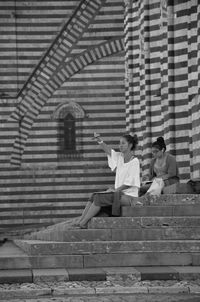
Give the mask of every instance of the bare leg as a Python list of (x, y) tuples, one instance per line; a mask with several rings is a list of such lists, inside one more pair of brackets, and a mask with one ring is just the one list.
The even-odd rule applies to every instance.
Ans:
[(86, 225), (89, 220), (93, 217), (100, 211), (101, 207), (99, 206), (97, 206), (93, 203), (92, 203), (86, 214), (82, 220), (81, 218), (80, 225), (81, 227)]
[(74, 225), (79, 225), (82, 219), (84, 219), (84, 218), (86, 215), (88, 211), (92, 204), (92, 202), (90, 201), (88, 201), (83, 211), (81, 216), (77, 218), (77, 219)]

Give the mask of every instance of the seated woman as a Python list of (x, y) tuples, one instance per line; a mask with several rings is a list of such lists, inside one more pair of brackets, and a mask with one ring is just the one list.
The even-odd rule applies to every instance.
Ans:
[(89, 220), (96, 215), (100, 211), (101, 207), (112, 206), (112, 214), (116, 216), (120, 216), (120, 205), (130, 205), (134, 202), (136, 204), (138, 200), (137, 198), (140, 185), (140, 168), (139, 161), (134, 155), (134, 151), (138, 143), (137, 136), (133, 136), (126, 134), (120, 138), (119, 147), (120, 152), (117, 152), (112, 149), (102, 140), (98, 134), (94, 134), (94, 138), (107, 155), (108, 157), (108, 164), (112, 171), (115, 171), (115, 184), (114, 188), (111, 188), (106, 191), (93, 193), (86, 206), (81, 216), (76, 223), (76, 227), (85, 228)]
[(166, 187), (175, 183), (179, 182), (179, 175), (178, 166), (175, 157), (170, 154), (166, 152), (166, 145), (164, 140), (163, 137), (158, 137), (156, 141), (152, 144), (152, 150), (153, 158), (150, 164), (149, 175), (149, 182), (145, 185), (141, 187), (140, 192), (140, 196), (146, 193), (147, 191), (150, 187), (151, 186), (151, 182), (155, 177), (160, 178), (164, 181), (164, 187)]

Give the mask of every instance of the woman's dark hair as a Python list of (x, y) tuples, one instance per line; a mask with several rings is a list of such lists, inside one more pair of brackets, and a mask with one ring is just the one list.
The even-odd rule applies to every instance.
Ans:
[(156, 141), (152, 144), (152, 147), (159, 149), (159, 150), (163, 150), (163, 148), (165, 153), (166, 149), (166, 145), (163, 137), (158, 137)]
[(121, 136), (126, 139), (126, 141), (130, 144), (132, 144), (131, 150), (134, 150), (138, 144), (138, 138), (136, 134), (133, 136), (129, 134), (125, 134)]

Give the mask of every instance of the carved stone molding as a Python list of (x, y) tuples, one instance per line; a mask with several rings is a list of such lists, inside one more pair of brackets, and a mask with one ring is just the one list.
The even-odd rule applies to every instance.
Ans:
[(71, 113), (76, 119), (80, 119), (85, 117), (85, 112), (81, 106), (78, 103), (72, 102), (68, 103), (65, 103), (59, 104), (55, 110), (52, 115), (52, 119), (54, 120), (58, 119), (62, 119), (68, 114), (66, 113)]

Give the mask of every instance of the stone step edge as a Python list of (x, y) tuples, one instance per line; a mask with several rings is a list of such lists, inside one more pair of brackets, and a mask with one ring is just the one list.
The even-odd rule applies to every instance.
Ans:
[(65, 288), (66, 289), (55, 288), (53, 289), (48, 287), (41, 289), (28, 289), (4, 290), (0, 290), (0, 300), (4, 301), (8, 301), (11, 299), (20, 299), (25, 298), (29, 299), (38, 298), (47, 298), (64, 297), (68, 296), (69, 297), (78, 297), (102, 295), (109, 294), (118, 296), (119, 294), (128, 296), (134, 294), (144, 294), (148, 296), (157, 294), (161, 295), (172, 294), (188, 294), (196, 296), (198, 294), (200, 294), (200, 286), (181, 286), (178, 285), (174, 286), (135, 286), (127, 287), (117, 286), (95, 287), (91, 288), (87, 287)]
[[(150, 228), (135, 228), (134, 230), (130, 228), (102, 229), (85, 229), (80, 231), (80, 229), (68, 229), (66, 236), (62, 235), (63, 231), (59, 234), (47, 231), (40, 232), (19, 238), (12, 238), (11, 240), (17, 239), (20, 240), (34, 240), (50, 242), (52, 241), (57, 242), (76, 242), (78, 237), (80, 242), (89, 240), (92, 241), (100, 240), (101, 241), (112, 241), (116, 240), (127, 241), (127, 240), (131, 241), (136, 240), (140, 241), (144, 241), (146, 237), (153, 241), (159, 239), (159, 233), (163, 240), (186, 240), (189, 236), (187, 235), (191, 232), (193, 234), (192, 238), (195, 240), (199, 239), (200, 230), (200, 226), (182, 227), (179, 226), (159, 227), (154, 226)], [(181, 232), (185, 230), (187, 231), (185, 235)], [(138, 233), (140, 233), (140, 240), (138, 237)], [(152, 236), (148, 235), (152, 232)], [(175, 234), (173, 236), (172, 230)], [(167, 234), (167, 229), (169, 231)]]
[[(174, 280), (179, 281), (200, 279), (200, 266), (165, 266), (151, 267), (147, 266), (141, 267), (134, 266), (136, 267), (113, 267), (91, 268), (81, 268), (69, 269), (65, 268), (49, 269), (22, 269), (0, 270), (0, 284), (23, 283), (33, 283), (38, 284), (51, 282), (64, 282), (87, 281), (110, 281), (110, 282), (118, 280), (131, 280), (137, 282), (143, 281), (168, 280)], [(1, 293), (2, 289), (1, 287), (0, 291)]]
[[(87, 255), (96, 254), (98, 250), (98, 254), (128, 254), (135, 253), (156, 252), (158, 251), (162, 253), (200, 253), (200, 240), (160, 240), (154, 241), (150, 240), (140, 241), (101, 241), (69, 242), (71, 243), (65, 242), (44, 241), (32, 240), (28, 241), (18, 240), (14, 240), (15, 244), (24, 252), (30, 257), (45, 256), (53, 256), (78, 255)], [(46, 252), (51, 250), (51, 246), (53, 246), (53, 252)]]

